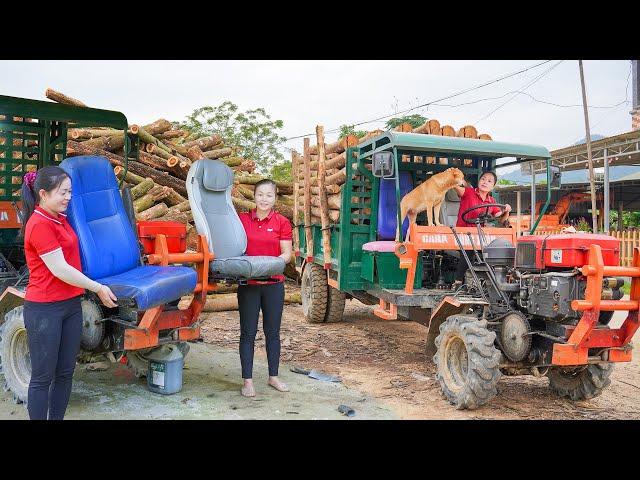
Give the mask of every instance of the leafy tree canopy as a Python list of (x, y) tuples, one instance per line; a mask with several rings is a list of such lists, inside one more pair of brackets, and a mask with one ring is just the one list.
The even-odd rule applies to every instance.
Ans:
[(429, 119), (419, 114), (412, 114), (399, 117), (395, 117), (390, 119), (386, 122), (385, 126), (387, 130), (391, 130), (396, 127), (404, 123), (409, 123), (414, 129), (425, 123)]

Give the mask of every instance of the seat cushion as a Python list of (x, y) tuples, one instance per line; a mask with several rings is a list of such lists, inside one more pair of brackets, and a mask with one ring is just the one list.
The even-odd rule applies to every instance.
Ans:
[(185, 295), (192, 293), (195, 289), (197, 278), (195, 270), (189, 267), (157, 266), (146, 265), (137, 267), (124, 273), (98, 279), (97, 281), (108, 286), (118, 298), (123, 297), (135, 300), (137, 309), (144, 310), (176, 300)]
[(210, 267), (211, 273), (214, 274), (232, 278), (241, 278), (245, 279), (260, 278), (267, 278), (275, 275), (279, 275), (283, 274), (286, 264), (283, 258), (270, 256), (239, 256), (222, 259), (216, 259), (211, 262)]
[(395, 252), (396, 242), (394, 241), (375, 241), (373, 242), (369, 242), (362, 245), (362, 250), (366, 251), (379, 252)]

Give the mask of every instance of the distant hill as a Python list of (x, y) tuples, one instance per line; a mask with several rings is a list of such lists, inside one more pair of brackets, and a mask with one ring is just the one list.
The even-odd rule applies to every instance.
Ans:
[[(602, 139), (607, 137), (604, 135), (595, 133), (591, 135), (591, 142), (596, 141)], [(578, 145), (586, 143), (586, 137), (585, 137), (572, 145)]]

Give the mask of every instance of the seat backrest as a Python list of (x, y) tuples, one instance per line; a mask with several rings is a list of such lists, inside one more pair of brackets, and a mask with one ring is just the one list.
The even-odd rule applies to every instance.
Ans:
[(444, 200), (441, 205), (440, 214), (440, 222), (446, 226), (455, 227), (457, 222), (459, 209), (460, 209), (460, 198), (454, 187), (446, 192)]
[[(396, 235), (397, 221), (397, 201), (395, 191), (395, 179), (387, 179), (381, 178), (380, 182), (378, 212), (377, 235), (379, 240), (394, 240)], [(402, 198), (413, 189), (413, 183), (411, 173), (407, 171), (401, 171), (399, 180), (400, 186), (400, 198)], [(402, 238), (405, 238), (408, 227), (408, 218), (404, 220), (402, 227)]]
[(231, 200), (231, 189), (233, 185), (234, 175), (232, 170), (225, 164), (217, 160), (202, 159), (193, 163), (189, 170), (186, 182), (187, 193), (197, 232), (207, 238), (209, 248), (214, 253), (215, 257), (221, 259), (240, 256), (246, 251), (247, 239), (245, 231)]
[(59, 166), (64, 169), (70, 177), (72, 184), (72, 197), (67, 210), (68, 219), (78, 238), (80, 250), (83, 273), (94, 280), (125, 272), (139, 266), (140, 250), (135, 234), (127, 216), (118, 187), (118, 183), (111, 164), (104, 156), (79, 156), (66, 159)]

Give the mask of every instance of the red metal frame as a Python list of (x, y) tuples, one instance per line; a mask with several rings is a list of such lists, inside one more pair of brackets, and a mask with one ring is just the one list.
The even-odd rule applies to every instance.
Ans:
[[(608, 349), (608, 361), (613, 362), (631, 361), (631, 340), (639, 327), (640, 289), (640, 248), (634, 248), (632, 267), (605, 266), (600, 245), (591, 245), (589, 249), (589, 263), (581, 268), (582, 274), (587, 277), (587, 285), (584, 300), (572, 300), (572, 308), (577, 311), (584, 311), (583, 316), (576, 326), (569, 329), (567, 343), (563, 344), (558, 343), (554, 344), (552, 364), (565, 366), (574, 365), (582, 365), (588, 363), (588, 348), (599, 348)], [(603, 276), (627, 276), (632, 278), (631, 283), (630, 300), (626, 301), (618, 300), (601, 300)], [(604, 329), (596, 328), (600, 311), (618, 311), (627, 309), (628, 315), (621, 327), (617, 329)]]
[(198, 235), (198, 245), (196, 253), (168, 253), (166, 235), (158, 234), (155, 240), (155, 252), (147, 256), (148, 265), (156, 265), (167, 266), (171, 263), (192, 263), (196, 265), (197, 281), (193, 298), (187, 309), (179, 310), (164, 311), (164, 306), (159, 306), (145, 311), (139, 324), (136, 328), (125, 329), (124, 350), (135, 350), (157, 346), (159, 341), (159, 334), (161, 330), (172, 329), (178, 329), (178, 340), (183, 341), (194, 340), (200, 337), (200, 328), (197, 323), (200, 314), (205, 304), (207, 293), (216, 289), (216, 284), (208, 284), (209, 265), (214, 256), (209, 250), (206, 238), (202, 235)]
[[(395, 253), (399, 258), (399, 265), (401, 269), (408, 269), (405, 288), (405, 293), (409, 294), (413, 293), (418, 253), (422, 250), (459, 250), (458, 245), (450, 228), (442, 226), (422, 226), (412, 223), (409, 227), (409, 240), (401, 243), (397, 241)], [(489, 227), (482, 229), (488, 242), (498, 238), (504, 238), (516, 246), (516, 229), (508, 228)], [(467, 233), (471, 233), (473, 241), (477, 248), (481, 245), (476, 227), (455, 227), (464, 250), (472, 250), (473, 246), (469, 242)]]

